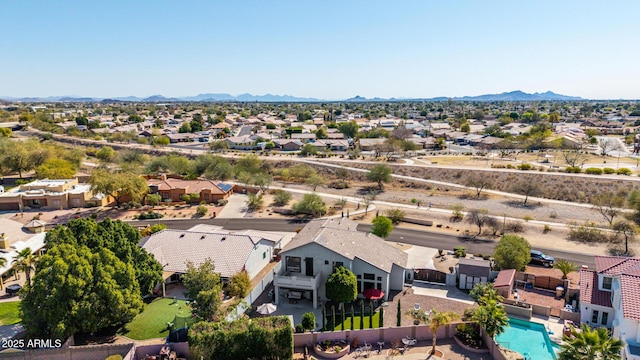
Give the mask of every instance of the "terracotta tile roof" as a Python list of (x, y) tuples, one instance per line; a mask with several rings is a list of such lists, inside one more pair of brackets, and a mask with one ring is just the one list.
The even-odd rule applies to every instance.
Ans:
[(637, 272), (640, 267), (640, 259), (624, 257), (610, 257), (598, 256), (595, 257), (596, 265), (596, 271), (600, 273), (613, 276), (617, 276), (623, 274), (631, 272)]
[(640, 276), (634, 275), (622, 274), (620, 278), (623, 315), (624, 319), (632, 319), (640, 322)]
[(494, 282), (494, 288), (503, 287), (512, 285), (515, 279), (516, 270), (514, 269), (510, 269), (506, 270), (501, 270), (498, 274)]
[(603, 291), (598, 289), (598, 274), (596, 271), (585, 269), (580, 270), (580, 300), (582, 303), (586, 303), (608, 307), (612, 307), (611, 300), (611, 292)]

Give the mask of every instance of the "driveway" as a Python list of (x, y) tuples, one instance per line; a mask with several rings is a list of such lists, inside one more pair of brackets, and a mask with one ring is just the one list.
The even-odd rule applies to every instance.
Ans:
[(421, 295), (442, 298), (453, 300), (469, 304), (473, 304), (474, 302), (470, 296), (464, 292), (454, 287), (429, 283), (414, 281), (413, 284), (413, 291), (415, 295)]
[(228, 202), (220, 213), (216, 218), (242, 218), (246, 216), (247, 210), (246, 204), (247, 196), (240, 194), (233, 194), (228, 198)]

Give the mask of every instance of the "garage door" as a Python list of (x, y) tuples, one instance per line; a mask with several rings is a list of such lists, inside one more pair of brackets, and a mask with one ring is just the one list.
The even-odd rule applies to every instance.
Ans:
[(0, 211), (6, 211), (15, 210), (19, 210), (19, 206), (18, 203), (0, 203)]

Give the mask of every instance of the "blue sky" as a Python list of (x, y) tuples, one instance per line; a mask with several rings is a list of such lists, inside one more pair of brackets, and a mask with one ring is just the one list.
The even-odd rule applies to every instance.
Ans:
[(342, 99), (358, 95), (369, 97), (419, 97), (475, 95), (520, 89), (527, 92), (551, 91), (588, 98), (640, 98), (640, 49), (638, 45), (640, 2), (636, 1), (337, 1), (64, 1), (25, 1), (3, 1), (0, 7), (0, 96), (32, 96), (77, 95), (98, 97), (163, 95), (184, 96), (207, 92), (288, 94), (327, 99)]

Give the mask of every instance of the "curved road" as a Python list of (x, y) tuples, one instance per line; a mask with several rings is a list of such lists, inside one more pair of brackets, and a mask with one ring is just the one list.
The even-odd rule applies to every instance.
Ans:
[[(492, 240), (476, 239), (465, 239), (461, 237), (427, 231), (422, 231), (410, 229), (396, 228), (387, 240), (407, 244), (444, 249), (452, 249), (457, 246), (464, 246), (468, 253), (492, 254), (497, 242)], [(229, 230), (245, 230), (248, 226), (252, 229), (267, 231), (295, 231), (304, 226), (304, 222), (286, 219), (257, 219), (242, 218), (238, 219), (188, 219), (153, 221), (127, 221), (133, 226), (146, 226), (151, 224), (164, 223), (171, 229), (187, 229), (202, 223), (221, 226)], [(557, 259), (565, 259), (580, 265), (586, 265), (594, 269), (595, 263), (593, 255), (540, 248), (536, 248), (547, 254), (553, 256)], [(358, 224), (358, 230), (366, 232), (370, 231), (371, 225), (365, 224)]]

